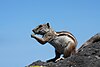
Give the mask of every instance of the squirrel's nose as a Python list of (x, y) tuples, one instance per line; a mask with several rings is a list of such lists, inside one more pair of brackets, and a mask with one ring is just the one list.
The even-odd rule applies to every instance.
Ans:
[(34, 28), (32, 31), (35, 32)]

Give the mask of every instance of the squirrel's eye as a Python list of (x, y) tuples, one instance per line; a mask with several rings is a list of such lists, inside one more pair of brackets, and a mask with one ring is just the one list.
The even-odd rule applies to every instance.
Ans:
[(40, 25), (39, 28), (43, 26), (41, 25)]

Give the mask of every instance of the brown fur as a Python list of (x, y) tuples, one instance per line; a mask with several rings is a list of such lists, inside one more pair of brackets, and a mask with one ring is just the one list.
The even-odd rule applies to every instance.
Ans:
[[(45, 24), (40, 25), (34, 29), (32, 31), (35, 33), (30, 36), (35, 39), (39, 42), (39, 43), (44, 44), (48, 42), (49, 43), (53, 46), (55, 47), (55, 54), (56, 54), (55, 58), (48, 60), (47, 62), (53, 61), (54, 63), (59, 57), (60, 59), (60, 55), (63, 54), (64, 56), (64, 58), (66, 58), (75, 53), (77, 44), (77, 41), (75, 37), (69, 32), (63, 31), (59, 32), (55, 32), (50, 26), (49, 23)], [(37, 37), (35, 34), (43, 35), (42, 36), (42, 38)]]

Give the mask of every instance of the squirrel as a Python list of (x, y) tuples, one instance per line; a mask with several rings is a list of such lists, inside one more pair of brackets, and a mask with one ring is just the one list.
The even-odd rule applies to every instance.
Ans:
[[(77, 42), (76, 38), (69, 32), (67, 31), (55, 32), (51, 27), (49, 23), (45, 23), (47, 24), (42, 24), (37, 26), (37, 27), (32, 30), (32, 31), (35, 33), (31, 35), (31, 37), (37, 40), (40, 44), (44, 44), (48, 42), (49, 43), (55, 48), (55, 58), (48, 60), (46, 61), (49, 62), (56, 62), (57, 60), (57, 58), (58, 60), (63, 53), (63, 57), (66, 58), (70, 56), (71, 55), (75, 54), (76, 50)], [(42, 38), (40, 38), (37, 36), (36, 35), (36, 34), (41, 35), (42, 35)]]

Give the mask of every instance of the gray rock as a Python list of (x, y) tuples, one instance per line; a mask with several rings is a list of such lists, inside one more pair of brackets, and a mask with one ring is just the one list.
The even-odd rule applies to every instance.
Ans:
[(28, 67), (35, 66), (37, 65), (43, 67), (100, 67), (100, 34), (96, 34), (96, 35), (92, 37), (83, 44), (78, 50), (76, 54), (64, 59), (65, 60), (58, 61), (57, 63), (49, 62), (49, 63), (41, 61), (37, 61), (32, 63), (33, 64), (28, 65)]

